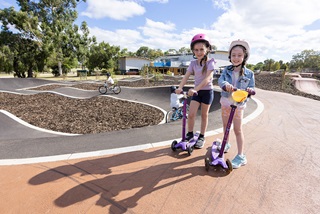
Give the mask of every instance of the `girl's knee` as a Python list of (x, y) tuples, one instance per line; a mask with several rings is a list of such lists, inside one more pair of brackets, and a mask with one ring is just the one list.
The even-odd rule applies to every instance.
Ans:
[(208, 118), (208, 114), (206, 113), (202, 113), (201, 115), (201, 119), (204, 120)]
[(188, 119), (194, 119), (196, 115), (195, 113), (189, 113), (188, 115)]
[(234, 134), (237, 136), (243, 135), (241, 134), (243, 133), (241, 128), (236, 129), (238, 128), (234, 128)]

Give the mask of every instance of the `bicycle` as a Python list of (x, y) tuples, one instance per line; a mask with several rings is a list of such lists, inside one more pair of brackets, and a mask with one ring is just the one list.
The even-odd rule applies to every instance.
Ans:
[[(168, 111), (166, 115), (166, 123), (172, 122), (183, 118), (183, 107), (179, 107), (178, 109), (176, 108), (172, 108), (172, 110)], [(187, 103), (187, 111), (189, 110), (189, 106)]]
[(119, 85), (115, 84), (111, 85), (113, 86), (108, 87), (108, 85), (106, 81), (105, 81), (103, 85), (101, 87), (100, 85), (98, 89), (101, 94), (106, 94), (108, 90), (111, 91), (113, 91), (114, 94), (119, 94), (121, 91), (121, 87)]

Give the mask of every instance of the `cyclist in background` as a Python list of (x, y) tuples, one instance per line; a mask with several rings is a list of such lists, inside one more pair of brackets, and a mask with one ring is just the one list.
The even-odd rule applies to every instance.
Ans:
[(175, 92), (176, 88), (175, 86), (171, 86), (170, 88), (171, 92), (170, 99), (170, 106), (171, 108), (177, 110), (180, 106), (181, 108), (183, 104), (180, 101), (180, 99), (184, 96), (181, 94), (176, 94)]
[(107, 74), (107, 81), (106, 79), (107, 86), (108, 88), (114, 85), (114, 81), (112, 77), (111, 78), (111, 73), (109, 72), (107, 72), (106, 76)]

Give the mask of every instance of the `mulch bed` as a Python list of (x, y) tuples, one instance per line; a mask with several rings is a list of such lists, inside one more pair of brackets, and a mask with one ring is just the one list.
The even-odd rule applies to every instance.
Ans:
[[(159, 124), (163, 118), (163, 113), (158, 109), (148, 106), (142, 104), (119, 100), (103, 96), (94, 97), (89, 99), (74, 99), (55, 94), (45, 92), (33, 95), (20, 95), (0, 92), (0, 109), (8, 111), (23, 120), (35, 126), (55, 131), (79, 134), (88, 134), (105, 132), (155, 125)], [(289, 80), (286, 80), (285, 87), (282, 87), (282, 81), (281, 76), (277, 75), (263, 74), (259, 74), (255, 76), (257, 88), (288, 93), (295, 95), (306, 97), (311, 99), (320, 100), (319, 96), (304, 93), (297, 90)], [(85, 90), (97, 90), (102, 83), (76, 83), (67, 87), (74, 87)], [(46, 91), (67, 86), (63, 84), (53, 84), (35, 88), (32, 90)], [(154, 85), (172, 85), (173, 82), (168, 81), (149, 82), (147, 86)], [(145, 83), (141, 85), (135, 83), (134, 87), (145, 86)], [(217, 80), (214, 80), (214, 84), (217, 84)]]
[(160, 110), (150, 106), (111, 98), (103, 96), (94, 97), (89, 99), (74, 99), (50, 93), (41, 93), (33, 95), (21, 95), (6, 93), (0, 93), (0, 108), (13, 114), (23, 120), (35, 126), (51, 130), (60, 132), (81, 134), (98, 133), (147, 126), (159, 124), (163, 118), (163, 114)]

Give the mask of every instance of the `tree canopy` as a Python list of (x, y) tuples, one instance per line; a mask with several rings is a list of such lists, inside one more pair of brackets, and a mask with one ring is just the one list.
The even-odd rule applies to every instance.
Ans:
[[(129, 51), (125, 46), (122, 50), (119, 46), (113, 46), (103, 41), (98, 44), (95, 36), (90, 37), (89, 29), (86, 22), (82, 22), (80, 26), (74, 24), (78, 16), (77, 9), (77, 4), (87, 0), (16, 0), (20, 9), (16, 11), (14, 7), (0, 9), (0, 22), (2, 23), (0, 35), (0, 71), (13, 72), (19, 77), (32, 77), (34, 71), (43, 71), (50, 67), (55, 75), (61, 75), (67, 72), (72, 68), (80, 67), (92, 70), (97, 69), (116, 70), (118, 65), (117, 61), (119, 57), (126, 56), (133, 56), (147, 58), (153, 60), (162, 56), (170, 54), (182, 54), (191, 53), (190, 47), (182, 47), (177, 50), (172, 48), (166, 51), (159, 49), (152, 49), (146, 46), (142, 46), (135, 52)], [(305, 50), (293, 56), (290, 63), (285, 63), (281, 60), (267, 59), (254, 65), (248, 65), (251, 69), (273, 71), (281, 69), (287, 70), (288, 68), (299, 71), (305, 70), (316, 71), (320, 71), (320, 55), (319, 51), (309, 50)], [(213, 46), (213, 50), (217, 50), (217, 46)]]

